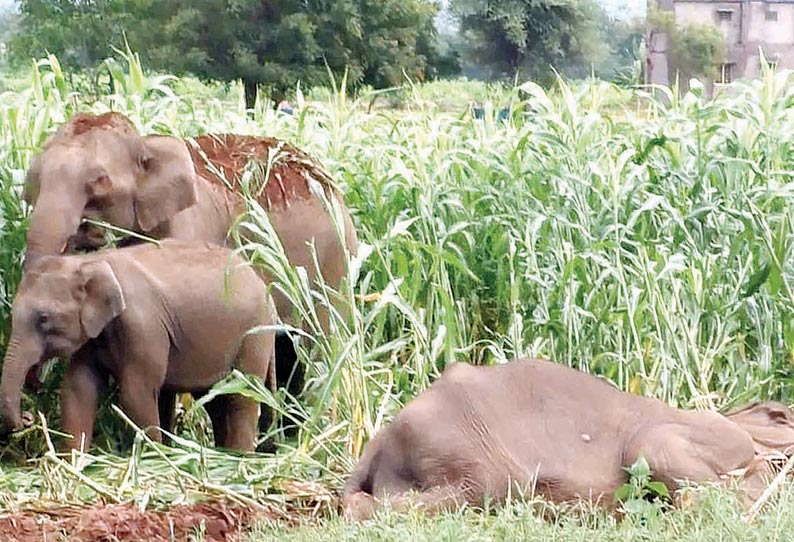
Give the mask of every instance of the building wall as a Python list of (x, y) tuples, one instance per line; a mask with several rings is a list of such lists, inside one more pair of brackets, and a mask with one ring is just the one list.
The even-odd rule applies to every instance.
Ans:
[[(741, 42), (742, 17), (745, 6), (743, 2), (734, 1), (728, 2), (709, 2), (677, 1), (673, 4), (676, 23), (680, 25), (686, 25), (697, 24), (714, 26), (720, 30), (728, 43), (733, 44)], [(719, 16), (719, 10), (730, 12), (732, 16), (731, 21), (720, 21)]]
[[(794, 69), (794, 0), (726, 0), (722, 1), (698, 0), (670, 0), (657, 3), (660, 9), (672, 11), (678, 24), (707, 24), (719, 29), (725, 38), (727, 56), (726, 61), (732, 65), (732, 75), (734, 79), (742, 77), (747, 78), (757, 77), (760, 72), (759, 47), (768, 60), (776, 61), (780, 67)], [(654, 61), (656, 70), (649, 70), (648, 76), (650, 82), (663, 84), (667, 82), (659, 73), (663, 65), (673, 64), (665, 47), (663, 51), (657, 51)], [(720, 9), (731, 13), (731, 20), (727, 21), (720, 18)], [(767, 11), (777, 12), (777, 20), (767, 20)], [(675, 74), (667, 73), (668, 81), (674, 78)], [(664, 62), (660, 62), (659, 57), (664, 57)]]

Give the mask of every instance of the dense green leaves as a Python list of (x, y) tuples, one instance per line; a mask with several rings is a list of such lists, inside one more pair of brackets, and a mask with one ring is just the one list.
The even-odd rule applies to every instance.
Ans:
[(469, 45), (468, 58), (493, 75), (512, 75), (518, 71), (521, 77), (548, 82), (553, 79), (553, 69), (569, 75), (586, 76), (592, 66), (602, 61), (608, 52), (605, 43), (605, 37), (601, 32), (607, 16), (594, 0), (452, 0), (450, 4), (454, 12), (460, 17), (461, 29)]
[(262, 85), (272, 98), (279, 100), (300, 81), (307, 85), (327, 82), (327, 69), (340, 73), (349, 70), (348, 81), (382, 87), (401, 83), (405, 76), (422, 79), (426, 71), (428, 58), (434, 55), (434, 16), (438, 7), (428, 0), (267, 0), (21, 0), (21, 30), (11, 46), (18, 58), (36, 57), (43, 51), (56, 52), (69, 67), (91, 68), (113, 52), (111, 47), (125, 49), (125, 38), (144, 58), (150, 66), (178, 73), (192, 73), (202, 77), (226, 81), (242, 79), (247, 87), (247, 98), (251, 106), (257, 85)]

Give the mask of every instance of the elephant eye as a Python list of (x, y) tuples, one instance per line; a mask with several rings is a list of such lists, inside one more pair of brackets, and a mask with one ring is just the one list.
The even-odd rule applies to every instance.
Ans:
[(46, 313), (41, 312), (36, 315), (36, 325), (39, 330), (45, 331), (49, 324), (50, 324), (51, 320), (50, 316)]

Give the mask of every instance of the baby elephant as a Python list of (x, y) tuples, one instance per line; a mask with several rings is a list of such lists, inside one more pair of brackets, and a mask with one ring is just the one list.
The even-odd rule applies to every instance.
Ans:
[[(68, 448), (89, 447), (100, 393), (111, 374), (119, 386), (121, 408), (141, 427), (148, 428), (152, 438), (161, 439), (157, 426), (171, 430), (176, 392), (202, 393), (235, 368), (274, 383), (274, 336), (272, 332), (246, 333), (254, 327), (274, 324), (275, 312), (264, 283), (250, 267), (226, 249), (203, 243), (164, 241), (159, 245), (143, 245), (76, 256), (55, 256), (38, 259), (25, 273), (13, 304), (11, 336), (0, 380), (0, 413), (13, 430), (21, 427), (20, 395), (27, 372), (38, 363), (55, 356), (71, 359), (61, 390), (63, 429), (73, 436), (67, 442)], [(217, 445), (241, 450), (254, 450), (259, 405), (240, 396), (222, 395), (208, 405)]]

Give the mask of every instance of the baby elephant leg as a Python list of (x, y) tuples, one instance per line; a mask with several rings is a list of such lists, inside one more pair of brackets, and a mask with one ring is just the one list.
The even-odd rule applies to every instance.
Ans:
[[(259, 403), (238, 395), (229, 395), (216, 398), (223, 400), (218, 406), (223, 413), (216, 413), (212, 424), (217, 422), (225, 425), (225, 430), (220, 431), (221, 435), (216, 432), (216, 444), (227, 448), (245, 451), (254, 451), (258, 431)], [(274, 356), (274, 337), (272, 332), (266, 333), (262, 332), (248, 335), (243, 338), (241, 348), (238, 356), (237, 367), (241, 372), (259, 377), (265, 382), (270, 383)]]
[(118, 374), (120, 407), (129, 417), (155, 441), (161, 442), (159, 395), (166, 376), (168, 354), (170, 343), (168, 337), (142, 337), (138, 339), (132, 334), (125, 358), (125, 363)]
[(91, 361), (79, 352), (73, 356), (70, 363), (61, 388), (61, 398), (62, 420), (64, 431), (70, 435), (65, 444), (68, 449), (82, 449), (87, 450), (91, 442), (99, 395), (104, 387), (106, 377), (100, 373)]
[(463, 505), (472, 501), (467, 492), (458, 486), (446, 485), (419, 492), (408, 492), (384, 497), (379, 499), (367, 493), (359, 492), (345, 497), (344, 508), (343, 512), (346, 518), (353, 520), (360, 521), (372, 518), (378, 509), (384, 505), (388, 505), (395, 512), (404, 513), (412, 508), (416, 508), (429, 515), (436, 515), (443, 512), (455, 511)]

